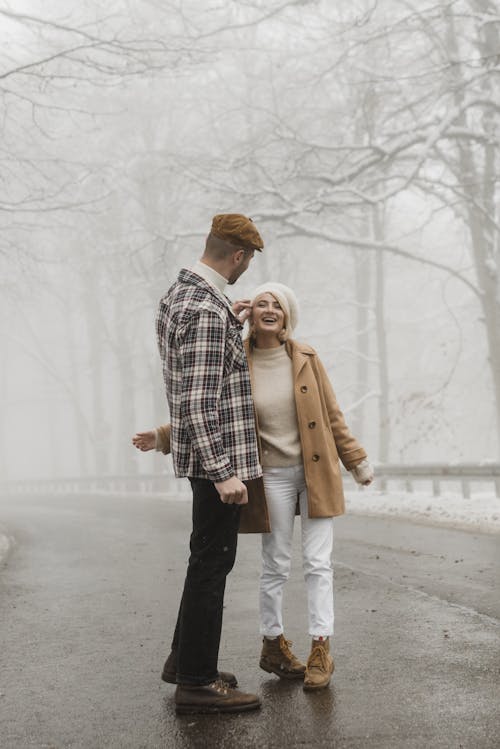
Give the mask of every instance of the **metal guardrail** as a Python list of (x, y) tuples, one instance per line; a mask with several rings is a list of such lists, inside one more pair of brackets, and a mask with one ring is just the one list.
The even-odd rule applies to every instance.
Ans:
[(137, 493), (141, 494), (152, 493), (158, 493), (167, 494), (182, 491), (182, 482), (169, 474), (136, 474), (132, 475), (113, 475), (82, 477), (74, 477), (32, 480), (16, 480), (0, 482), (0, 493), (18, 494), (50, 494), (59, 495), (81, 493), (87, 494), (106, 493)]
[[(17, 480), (0, 482), (0, 493), (15, 495), (45, 494), (58, 495), (79, 493), (86, 494), (104, 493), (173, 494), (183, 494), (188, 492), (188, 482), (177, 479), (171, 474), (138, 474), (134, 475), (111, 475), (96, 477), (77, 477), (34, 480)], [(470, 498), (472, 483), (494, 483), (496, 495), (500, 499), (500, 463), (482, 464), (428, 464), (410, 465), (388, 464), (375, 466), (376, 478), (375, 487), (385, 491), (389, 484), (395, 482), (407, 492), (414, 492), (416, 482), (431, 482), (434, 497), (439, 495), (442, 483), (449, 482), (459, 483), (464, 498)]]
[(486, 464), (435, 464), (401, 465), (388, 464), (376, 466), (375, 471), (380, 488), (385, 489), (389, 480), (398, 480), (404, 484), (405, 492), (414, 492), (414, 482), (419, 481), (431, 481), (434, 497), (440, 494), (441, 484), (447, 482), (460, 483), (462, 493), (465, 498), (471, 498), (471, 483), (494, 483), (496, 497), (500, 499), (500, 463), (488, 463)]

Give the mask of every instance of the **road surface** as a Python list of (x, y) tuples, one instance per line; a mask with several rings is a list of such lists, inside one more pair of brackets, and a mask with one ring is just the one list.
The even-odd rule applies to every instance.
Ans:
[[(328, 747), (342, 749), (498, 749), (500, 745), (500, 651), (499, 538), (384, 519), (346, 517), (336, 520), (336, 633), (334, 644), (336, 668), (331, 689), (318, 693), (304, 693), (299, 683), (284, 683), (259, 669), (258, 600), (259, 536), (241, 536), (236, 567), (228, 580), (220, 668), (235, 671), (243, 688), (259, 693), (263, 701), (262, 711), (243, 715), (176, 717), (172, 698), (174, 687), (162, 683), (158, 677), (168, 649), (185, 568), (190, 518), (190, 503), (153, 498), (91, 497), (0, 498), (0, 526), (15, 543), (0, 568), (0, 746), (4, 749), (129, 749)], [(306, 658), (309, 644), (297, 532), (294, 565), (285, 600), (286, 633), (298, 655)]]

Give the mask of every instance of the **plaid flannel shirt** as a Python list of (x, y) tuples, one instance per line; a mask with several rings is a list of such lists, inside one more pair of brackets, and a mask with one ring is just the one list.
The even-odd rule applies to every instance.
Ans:
[(241, 325), (231, 311), (229, 299), (195, 273), (183, 268), (174, 284), (160, 302), (156, 321), (157, 335), (171, 420), (171, 449), (175, 473), (179, 477), (203, 478), (219, 483), (235, 475), (242, 480), (250, 480), (261, 476), (248, 366), (241, 338)]

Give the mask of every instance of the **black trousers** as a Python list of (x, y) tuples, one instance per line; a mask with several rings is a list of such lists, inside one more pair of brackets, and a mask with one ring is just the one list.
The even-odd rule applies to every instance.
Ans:
[(188, 685), (203, 685), (211, 683), (217, 678), (218, 670), (217, 666), (222, 624), (223, 603), (226, 579), (234, 564), (236, 553), (240, 506), (223, 504), (213, 483), (203, 479), (190, 479), (193, 495), (192, 518), (192, 531), (190, 539), (190, 556), (171, 650), (177, 651), (177, 683)]

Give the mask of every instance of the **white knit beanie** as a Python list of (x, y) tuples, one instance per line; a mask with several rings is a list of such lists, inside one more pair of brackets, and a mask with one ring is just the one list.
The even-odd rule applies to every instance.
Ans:
[(252, 297), (252, 303), (258, 297), (268, 292), (275, 297), (279, 303), (285, 314), (285, 326), (289, 332), (293, 331), (298, 322), (299, 308), (297, 299), (294, 292), (290, 288), (283, 284), (278, 282), (270, 281), (261, 285), (254, 290)]

